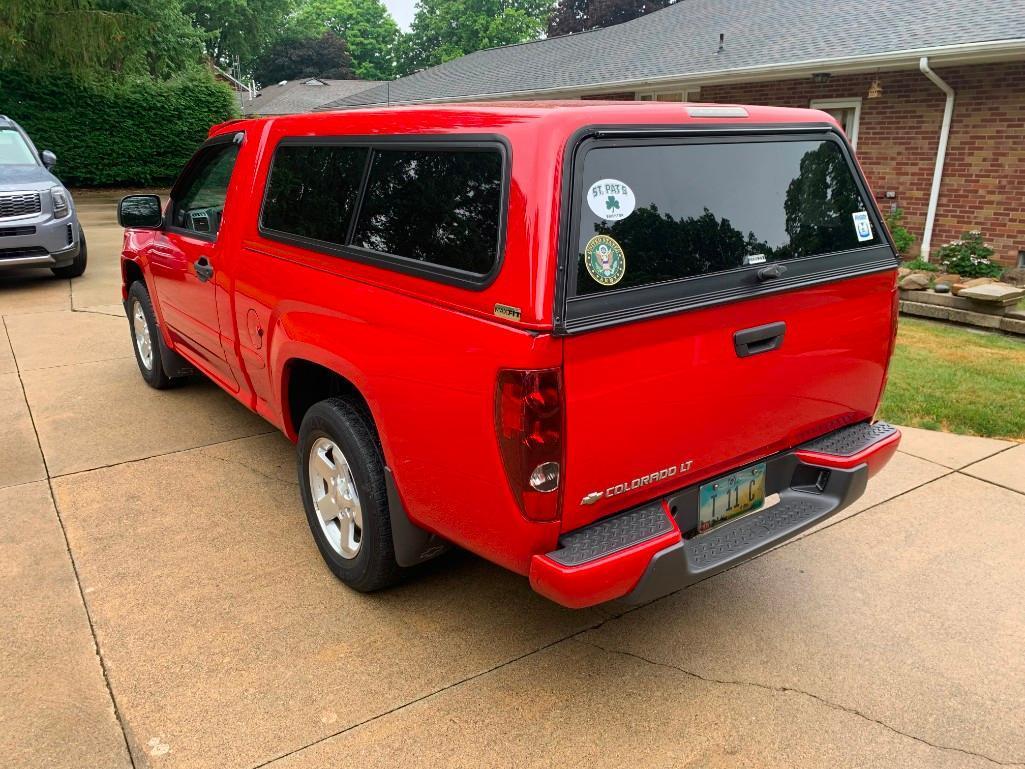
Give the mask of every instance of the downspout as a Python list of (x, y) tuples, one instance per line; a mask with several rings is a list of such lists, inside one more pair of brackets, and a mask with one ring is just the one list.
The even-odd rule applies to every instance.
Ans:
[(955, 91), (929, 67), (928, 56), (922, 56), (919, 62), (920, 71), (946, 95), (946, 99), (943, 116), (926, 219), (920, 253), (922, 259), (928, 262), (931, 246), (931, 241), (937, 208), (940, 189), (954, 105)]

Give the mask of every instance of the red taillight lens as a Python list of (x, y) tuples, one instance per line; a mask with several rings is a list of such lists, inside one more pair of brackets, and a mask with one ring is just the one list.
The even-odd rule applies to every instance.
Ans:
[(495, 409), (497, 439), (510, 486), (525, 516), (531, 520), (544, 521), (556, 520), (560, 513), (560, 480), (562, 456), (563, 402), (560, 369), (539, 370), (503, 370), (499, 372), (496, 392)]

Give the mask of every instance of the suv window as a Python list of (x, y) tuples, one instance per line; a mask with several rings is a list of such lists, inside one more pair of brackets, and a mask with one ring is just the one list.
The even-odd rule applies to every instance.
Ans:
[(25, 140), (18, 131), (11, 129), (0, 129), (0, 165), (36, 165), (35, 157)]
[(719, 273), (749, 266), (880, 245), (885, 241), (869, 220), (868, 209), (847, 160), (837, 142), (816, 138), (795, 140), (646, 143), (633, 146), (597, 146), (586, 152), (577, 196), (578, 218), (576, 296), (588, 295)]
[(233, 142), (215, 144), (202, 149), (195, 163), (188, 171), (188, 175), (182, 187), (174, 190), (171, 221), (173, 227), (190, 231), (209, 237), (215, 237), (220, 227), (226, 195), (232, 172), (240, 147)]
[(262, 215), (261, 226), (270, 230), (339, 245), (346, 244), (348, 228), (364, 172), (368, 148), (332, 145), (281, 145), (275, 154)]
[(488, 274), (497, 262), (502, 200), (502, 154), (495, 149), (423, 150), (375, 148), (364, 198), (361, 204), (352, 244), (362, 248), (480, 275)]

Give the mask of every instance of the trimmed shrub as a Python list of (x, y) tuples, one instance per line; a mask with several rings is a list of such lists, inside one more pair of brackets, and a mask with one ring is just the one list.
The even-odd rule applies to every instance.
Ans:
[(237, 115), (236, 101), (231, 90), (201, 68), (169, 80), (134, 79), (118, 82), (75, 80), (65, 76), (31, 77), (10, 71), (0, 72), (0, 112), (16, 120), (29, 134), (39, 149), (53, 150), (58, 157), (56, 172), (64, 183), (71, 186), (160, 185), (174, 178), (207, 135), (209, 127)]

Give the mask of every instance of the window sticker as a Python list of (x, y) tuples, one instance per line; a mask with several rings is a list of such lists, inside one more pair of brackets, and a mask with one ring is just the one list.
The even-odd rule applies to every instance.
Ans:
[(873, 232), (867, 211), (858, 211), (853, 213), (853, 217), (857, 238), (859, 242), (867, 241), (873, 239)]
[(621, 246), (617, 241), (606, 235), (596, 235), (587, 242), (584, 252), (584, 260), (586, 268), (591, 277), (598, 283), (605, 286), (611, 286), (617, 284), (623, 277), (625, 273), (625, 256)]
[(587, 195), (588, 205), (595, 215), (607, 221), (618, 221), (624, 219), (632, 213), (635, 207), (635, 197), (631, 188), (621, 181), (614, 179), (601, 179), (590, 186)]

